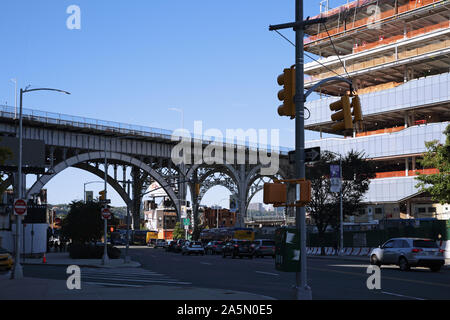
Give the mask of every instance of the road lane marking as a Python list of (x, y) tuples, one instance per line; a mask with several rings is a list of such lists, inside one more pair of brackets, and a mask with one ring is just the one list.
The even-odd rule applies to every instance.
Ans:
[(202, 262), (200, 262), (200, 264), (207, 265), (212, 265), (212, 263)]
[(279, 274), (272, 273), (268, 272), (254, 271), (257, 273), (269, 275), (279, 276)]
[[(384, 276), (382, 274), (382, 279), (386, 279), (400, 281), (408, 282), (427, 285), (445, 287), (450, 288), (450, 284), (442, 283), (437, 283), (424, 281), (409, 279), (398, 278), (394, 277)], [(352, 275), (356, 275), (364, 277), (367, 277), (367, 274), (363, 273), (348, 272), (344, 271), (334, 270), (319, 268), (314, 268), (308, 267), (308, 269), (319, 271), (330, 272), (345, 274)]]
[(155, 283), (159, 283), (178, 284), (183, 284), (188, 285), (193, 283), (190, 282), (173, 281), (169, 280), (147, 280), (133, 279), (121, 278), (123, 279), (118, 278), (112, 279), (113, 278), (103, 277), (87, 276), (89, 277), (84, 276), (83, 278), (87, 279), (96, 280), (105, 280), (120, 281), (122, 280), (128, 282)]
[(118, 287), (129, 287), (142, 288), (145, 286), (140, 285), (136, 285), (122, 284), (106, 283), (98, 282), (84, 282), (82, 283), (93, 285), (113, 286)]
[(381, 293), (389, 295), (391, 295), (399, 297), (411, 299), (416, 300), (425, 300), (427, 299), (420, 298), (409, 296), (399, 294), (383, 291), (381, 291)]

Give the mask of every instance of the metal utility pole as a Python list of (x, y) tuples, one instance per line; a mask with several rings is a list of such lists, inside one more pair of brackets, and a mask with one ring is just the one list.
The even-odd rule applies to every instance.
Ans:
[[(106, 201), (108, 199), (107, 196), (107, 181), (108, 173), (107, 152), (107, 146), (106, 137), (105, 139), (105, 148), (104, 153), (105, 151), (104, 164), (105, 168), (104, 169), (104, 191), (105, 201), (104, 208), (107, 209), (108, 205)], [(104, 219), (104, 252), (102, 262), (103, 265), (107, 265), (109, 262), (107, 251), (107, 219)]]
[[(296, 178), (301, 179), (305, 178), (305, 143), (304, 122), (305, 120), (304, 107), (305, 102), (304, 87), (304, 27), (303, 25), (295, 29), (296, 33), (296, 94), (294, 100), (296, 108), (296, 116), (295, 120), (296, 134)], [(296, 226), (300, 233), (300, 247), (301, 253), (300, 258), (301, 272), (296, 274), (296, 291), (297, 299), (302, 300), (312, 300), (312, 293), (311, 289), (307, 284), (306, 235), (306, 223), (305, 218), (306, 212), (305, 207), (296, 207)], [(303, 22), (303, 0), (296, 0), (296, 23)]]
[[(293, 28), (296, 33), (296, 41), (295, 45), (296, 49), (295, 58), (296, 76), (295, 81), (295, 95), (294, 99), (295, 107), (296, 147), (295, 151), (295, 171), (296, 179), (305, 179), (305, 144), (304, 121), (305, 121), (304, 106), (307, 96), (304, 92), (304, 30), (305, 26), (313, 24), (321, 23), (326, 21), (326, 19), (319, 19), (303, 20), (303, 0), (296, 0), (295, 9), (295, 22), (282, 24), (268, 27), (270, 31), (275, 30)], [(296, 298), (299, 300), (312, 300), (312, 290), (307, 284), (306, 235), (306, 211), (304, 207), (296, 207), (296, 226), (300, 235), (300, 272), (296, 272)]]
[(344, 234), (343, 225), (344, 221), (343, 216), (343, 189), (342, 191), (343, 185), (343, 180), (342, 161), (342, 157), (340, 154), (340, 176), (341, 180), (340, 193), (340, 252), (339, 252), (341, 256), (343, 254), (344, 242)]
[[(127, 230), (126, 234), (127, 242), (126, 240), (125, 259), (125, 263), (129, 263), (130, 262), (130, 258), (128, 255), (129, 250), (130, 228), (130, 208), (131, 202), (129, 203), (127, 203)], [(130, 189), (131, 181), (128, 180), (127, 183), (127, 193), (131, 200), (131, 196)]]

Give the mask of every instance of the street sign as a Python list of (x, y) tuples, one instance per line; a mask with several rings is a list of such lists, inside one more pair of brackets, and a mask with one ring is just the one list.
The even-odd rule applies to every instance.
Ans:
[(321, 158), (321, 149), (320, 147), (317, 147), (313, 148), (305, 149), (305, 162), (312, 162), (319, 161)]
[[(305, 149), (305, 162), (312, 162), (319, 161), (321, 158), (321, 149), (320, 147), (317, 147), (313, 148)], [(288, 153), (289, 164), (295, 164), (295, 160), (296, 152), (294, 151), (292, 151)]]
[(111, 204), (111, 199), (107, 199), (105, 200), (100, 200), (99, 203), (104, 205), (105, 204)]
[(21, 199), (16, 199), (14, 203), (14, 214), (18, 216), (26, 216), (27, 214), (27, 204), (25, 200)]
[(111, 214), (109, 209), (107, 208), (103, 208), (102, 211), (102, 215), (103, 219), (109, 219), (111, 218)]
[(189, 226), (190, 224), (190, 219), (186, 218), (184, 220), (183, 218), (184, 226)]
[(341, 191), (342, 183), (340, 166), (338, 165), (330, 165), (330, 191), (335, 193), (339, 193)]

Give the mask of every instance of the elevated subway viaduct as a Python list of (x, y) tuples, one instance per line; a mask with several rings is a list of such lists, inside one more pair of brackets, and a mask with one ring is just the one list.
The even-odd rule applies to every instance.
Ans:
[[(181, 207), (187, 200), (187, 189), (190, 188), (191, 200), (195, 219), (198, 215), (198, 206), (202, 198), (209, 189), (218, 185), (226, 187), (236, 200), (239, 214), (239, 225), (243, 226), (244, 220), (249, 202), (258, 191), (262, 190), (264, 182), (274, 177), (283, 178), (292, 178), (294, 168), (289, 165), (287, 151), (279, 151), (279, 169), (277, 175), (261, 176), (261, 164), (249, 164), (249, 154), (267, 150), (252, 146), (235, 144), (233, 147), (245, 148), (246, 164), (238, 164), (238, 151), (234, 151), (234, 163), (228, 163), (225, 150), (223, 154), (223, 164), (212, 163), (182, 164), (176, 165), (172, 160), (172, 150), (180, 142), (172, 140), (172, 132), (164, 130), (58, 114), (24, 109), (23, 114), (23, 139), (45, 141), (45, 174), (36, 174), (36, 180), (30, 189), (26, 191), (27, 198), (31, 198), (36, 194), (55, 176), (69, 167), (85, 170), (103, 179), (105, 174), (105, 152), (107, 161), (108, 183), (121, 197), (131, 210), (135, 228), (139, 228), (141, 202), (143, 194), (151, 183), (156, 182), (165, 190), (180, 218)], [(0, 135), (15, 137), (18, 130), (18, 121), (15, 117), (14, 108), (0, 105)], [(202, 152), (213, 142), (204, 138), (195, 142), (202, 147)], [(16, 185), (15, 174), (12, 173), (6, 183)], [(195, 186), (198, 182), (200, 186), (199, 194), (195, 194)], [(131, 191), (129, 195), (127, 183), (131, 183)]]

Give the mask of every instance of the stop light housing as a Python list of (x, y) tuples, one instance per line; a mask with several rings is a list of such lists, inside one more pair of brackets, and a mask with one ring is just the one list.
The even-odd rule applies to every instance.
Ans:
[(296, 111), (295, 103), (294, 98), (296, 92), (295, 87), (296, 83), (295, 81), (296, 73), (295, 66), (292, 67), (283, 71), (285, 72), (278, 77), (277, 81), (280, 86), (284, 86), (282, 90), (278, 92), (278, 99), (284, 103), (278, 108), (278, 114), (281, 116), (288, 116), (292, 118), (290, 119), (295, 119)]
[(100, 198), (99, 196), (99, 200), (103, 201), (106, 200), (106, 191), (102, 190), (104, 191), (100, 191), (99, 194)]
[(281, 205), (287, 202), (287, 187), (285, 184), (279, 183), (267, 183), (265, 184), (264, 185), (264, 194), (263, 196), (265, 205), (266, 204)]
[(350, 100), (349, 96), (343, 96), (340, 100), (335, 102), (330, 105), (330, 111), (337, 111), (331, 118), (333, 122), (338, 122), (332, 126), (332, 130), (335, 131), (349, 130), (353, 129), (353, 123), (351, 107)]
[(362, 122), (363, 120), (363, 116), (361, 106), (361, 102), (359, 96), (357, 96), (357, 95), (353, 97), (352, 100), (351, 106), (353, 111), (352, 112), (353, 117), (354, 115), (353, 122), (355, 123)]

